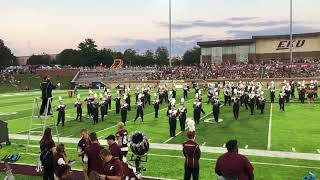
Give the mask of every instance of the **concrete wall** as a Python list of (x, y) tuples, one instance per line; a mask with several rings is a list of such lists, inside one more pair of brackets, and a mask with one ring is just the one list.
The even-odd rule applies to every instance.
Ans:
[(37, 75), (44, 76), (48, 76), (46, 75), (53, 76), (57, 76), (74, 77), (76, 75), (79, 70), (80, 69), (39, 69), (35, 70), (35, 72)]

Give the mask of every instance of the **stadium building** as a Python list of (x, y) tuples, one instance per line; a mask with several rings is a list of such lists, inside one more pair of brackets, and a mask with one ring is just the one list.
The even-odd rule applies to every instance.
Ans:
[(293, 58), (294, 62), (300, 62), (311, 61), (320, 59), (320, 32), (311, 33), (294, 34), (292, 44), (290, 41), (290, 35), (280, 35), (258, 36), (254, 36), (250, 39), (223, 40), (198, 42), (197, 45), (201, 46), (201, 62), (204, 63), (215, 63), (213, 64), (229, 63), (233, 64), (238, 63), (270, 63), (276, 61), (285, 62), (289, 62), (290, 56), (289, 49), (291, 43), (293, 47)]

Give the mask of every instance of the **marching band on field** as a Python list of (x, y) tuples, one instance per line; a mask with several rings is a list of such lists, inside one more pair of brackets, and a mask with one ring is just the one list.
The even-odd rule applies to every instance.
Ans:
[[(260, 82), (230, 82), (226, 81), (223, 85), (219, 83), (209, 83), (206, 88), (207, 96), (206, 104), (211, 104), (214, 122), (219, 122), (220, 110), (221, 106), (232, 106), (232, 113), (235, 120), (239, 119), (240, 108), (243, 106), (253, 115), (256, 108), (263, 115), (266, 101), (263, 86)], [(159, 112), (160, 108), (164, 103), (168, 103), (167, 115), (169, 124), (169, 133), (172, 138), (176, 135), (176, 129), (177, 119), (179, 120), (180, 130), (184, 132), (188, 110), (185, 104), (185, 100), (188, 99), (191, 87), (186, 83), (181, 87), (183, 91), (183, 97), (180, 101), (179, 106), (176, 106), (177, 90), (175, 83), (170, 90), (167, 84), (159, 85), (156, 89), (151, 102), (151, 86), (144, 83), (142, 88), (136, 87), (135, 96), (135, 107), (136, 115), (133, 122), (140, 118), (143, 123), (144, 117), (144, 109), (146, 105), (152, 105), (154, 110), (154, 116), (156, 120), (159, 116)], [(112, 100), (115, 101), (115, 113), (120, 114), (122, 123), (126, 125), (128, 112), (131, 111), (131, 102), (130, 87), (123, 90), (118, 90), (114, 98), (112, 98), (109, 88), (104, 88), (102, 93), (99, 99), (97, 94), (90, 90), (84, 101), (86, 101), (88, 118), (93, 120), (94, 125), (99, 122), (99, 117), (103, 122), (105, 117), (111, 109)], [(284, 111), (286, 103), (290, 102), (290, 99), (295, 98), (295, 89), (298, 93), (299, 101), (303, 104), (307, 98), (308, 103), (312, 103), (318, 96), (317, 92), (318, 88), (318, 83), (316, 80), (308, 82), (304, 81), (300, 82), (295, 81), (287, 82), (285, 79), (280, 85), (280, 89), (278, 93), (279, 110)], [(193, 106), (193, 118), (196, 124), (200, 124), (201, 116), (205, 114), (203, 106), (202, 90), (199, 85), (194, 83), (193, 85), (195, 96)], [(275, 103), (277, 91), (275, 82), (267, 83), (267, 89), (269, 92), (270, 103)], [(82, 103), (80, 95), (78, 93), (77, 100), (74, 105), (76, 109), (76, 120), (82, 121)], [(62, 99), (58, 98), (60, 103), (57, 109), (59, 113), (58, 122), (64, 124), (66, 106), (63, 103)], [(223, 105), (220, 101), (221, 91), (224, 98)]]

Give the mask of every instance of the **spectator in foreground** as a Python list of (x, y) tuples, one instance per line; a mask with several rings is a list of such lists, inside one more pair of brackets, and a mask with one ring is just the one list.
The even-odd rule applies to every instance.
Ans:
[(226, 145), (228, 152), (224, 154), (219, 157), (216, 163), (215, 171), (218, 176), (219, 176), (218, 180), (253, 180), (254, 176), (253, 172), (254, 168), (246, 157), (238, 153), (238, 144), (237, 140), (231, 140), (226, 143)]
[(97, 136), (95, 132), (91, 132), (93, 133), (90, 133), (89, 137), (91, 144), (89, 147), (85, 148), (84, 153), (85, 154), (83, 159), (84, 163), (87, 163), (88, 165), (88, 173), (89, 175), (91, 171), (94, 171), (100, 173), (101, 171), (102, 165), (102, 161), (99, 155), (101, 148), (101, 147), (98, 141)]
[(120, 180), (122, 179), (124, 175), (123, 170), (123, 165), (121, 161), (117, 158), (114, 158), (109, 150), (105, 149), (104, 149), (100, 151), (100, 156), (104, 163), (103, 166), (102, 170), (102, 174), (100, 175), (100, 179), (105, 180), (103, 179), (114, 180)]
[(43, 180), (54, 180), (54, 173), (52, 165), (53, 165), (53, 157), (55, 153), (56, 155), (56, 146), (54, 141), (52, 138), (51, 128), (46, 128), (42, 137), (39, 143), (41, 152), (40, 157), (41, 163), (43, 167)]

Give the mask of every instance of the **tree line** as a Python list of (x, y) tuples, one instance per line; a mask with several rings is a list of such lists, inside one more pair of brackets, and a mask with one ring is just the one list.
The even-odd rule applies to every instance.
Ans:
[[(79, 43), (77, 49), (65, 49), (57, 55), (55, 59), (52, 59), (49, 55), (45, 54), (39, 55), (31, 55), (27, 61), (27, 65), (46, 65), (55, 64), (76, 66), (96, 66), (102, 64), (110, 67), (113, 63), (114, 59), (124, 59), (124, 66), (151, 66), (156, 65), (160, 66), (169, 64), (169, 53), (167, 48), (162, 46), (158, 47), (155, 51), (151, 50), (147, 50), (143, 53), (139, 53), (134, 49), (129, 48), (122, 52), (104, 48), (99, 50), (93, 39), (85, 39), (83, 42)], [(174, 65), (185, 65), (189, 64), (200, 63), (200, 47), (194, 47), (184, 53), (182, 57), (176, 57), (172, 59)], [(16, 64), (16, 58), (8, 47), (4, 45), (4, 43), (0, 38), (0, 66), (7, 66)]]

